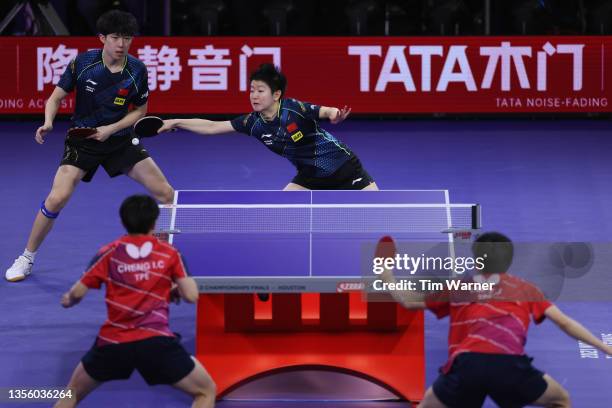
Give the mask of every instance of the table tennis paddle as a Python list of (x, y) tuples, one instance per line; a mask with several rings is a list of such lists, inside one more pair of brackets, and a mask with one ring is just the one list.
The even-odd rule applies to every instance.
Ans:
[(383, 236), (378, 242), (375, 252), (375, 257), (379, 258), (394, 258), (396, 254), (396, 248), (395, 243), (392, 237), (388, 236)]
[(97, 129), (96, 128), (88, 127), (73, 127), (75, 128), (70, 128), (67, 133), (69, 138), (80, 139), (84, 139), (89, 137), (97, 133)]
[(139, 138), (144, 138), (156, 136), (158, 134), (158, 130), (163, 126), (163, 121), (161, 118), (154, 116), (147, 116), (138, 120), (134, 125), (134, 135)]
[[(147, 116), (140, 119), (134, 124), (133, 131), (133, 136), (132, 143), (135, 145), (139, 144), (139, 140), (142, 138), (145, 138), (157, 136), (159, 130), (163, 125), (163, 121), (161, 118), (154, 116)], [(174, 131), (177, 129), (172, 129), (169, 131)]]

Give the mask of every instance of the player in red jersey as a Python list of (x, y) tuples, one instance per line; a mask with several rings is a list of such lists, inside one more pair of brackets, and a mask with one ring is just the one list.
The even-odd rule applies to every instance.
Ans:
[[(481, 407), (487, 395), (502, 407), (518, 407), (529, 405), (563, 408), (571, 406), (569, 393), (549, 375), (535, 368), (524, 351), (529, 323), (532, 318), (537, 325), (547, 317), (571, 337), (591, 345), (612, 356), (612, 347), (605, 344), (593, 335), (578, 322), (565, 315), (559, 308), (548, 301), (537, 287), (526, 281), (506, 273), (513, 260), (513, 245), (509, 238), (499, 233), (491, 232), (480, 236), (473, 245), (474, 257), (484, 259), (484, 268), (471, 278), (469, 283), (493, 283), (494, 289), (487, 292), (447, 291), (426, 295), (413, 291), (392, 291), (393, 297), (405, 307), (411, 309), (428, 309), (439, 318), (450, 316), (449, 340), (449, 357), (436, 381), (427, 391), (419, 408), (459, 407), (464, 408)], [(379, 251), (388, 253), (393, 241), (386, 236), (379, 244)], [(396, 282), (392, 270), (386, 269), (382, 275), (384, 281), (391, 284)]]
[(210, 408), (214, 406), (216, 392), (214, 382), (201, 364), (184, 349), (168, 326), (170, 294), (174, 284), (181, 298), (190, 303), (197, 302), (198, 290), (195, 281), (189, 277), (181, 254), (172, 246), (155, 238), (152, 234), (159, 212), (158, 206), (150, 196), (136, 195), (127, 198), (121, 206), (120, 215), (128, 234), (105, 246), (98, 252), (81, 278), (61, 299), (62, 306), (69, 308), (78, 303), (86, 294), (89, 289), (99, 289), (102, 284), (106, 285), (107, 319), (100, 330), (95, 343), (74, 370), (68, 386), (74, 394), (72, 398), (58, 401), (56, 407), (73, 407), (103, 382), (129, 378), (134, 370), (138, 370), (149, 385), (168, 384), (194, 397), (192, 408)]

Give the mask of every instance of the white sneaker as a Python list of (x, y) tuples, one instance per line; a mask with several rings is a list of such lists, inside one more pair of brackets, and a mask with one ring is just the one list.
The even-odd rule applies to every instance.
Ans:
[(14, 262), (12, 266), (6, 271), (5, 276), (6, 280), (13, 282), (17, 282), (25, 279), (29, 274), (30, 276), (33, 263), (29, 258), (21, 254)]

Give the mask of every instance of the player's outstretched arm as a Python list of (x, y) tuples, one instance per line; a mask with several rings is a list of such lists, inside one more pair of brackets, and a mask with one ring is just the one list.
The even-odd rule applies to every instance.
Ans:
[(204, 119), (170, 119), (164, 121), (164, 125), (159, 129), (158, 133), (160, 133), (174, 129), (184, 129), (199, 134), (210, 135), (227, 133), (235, 131), (230, 121), (212, 121)]
[(612, 356), (612, 346), (604, 344), (601, 340), (596, 337), (580, 323), (563, 313), (558, 307), (553, 305), (545, 311), (545, 315), (567, 334), (572, 337), (599, 349), (599, 350)]
[(80, 302), (86, 294), (88, 290), (88, 287), (84, 285), (81, 281), (77, 281), (72, 287), (69, 291), (64, 294), (61, 299), (61, 305), (66, 308), (71, 307)]
[(197, 285), (194, 279), (190, 277), (181, 278), (176, 280), (176, 285), (177, 283), (179, 293), (182, 299), (190, 303), (195, 303), (198, 299), (199, 294), (198, 290)]
[(346, 119), (351, 112), (351, 108), (345, 105), (341, 110), (335, 107), (331, 107), (321, 106), (319, 113), (319, 119), (328, 119), (332, 124), (336, 124), (340, 123)]
[(55, 88), (45, 105), (45, 117), (44, 124), (38, 128), (35, 135), (35, 139), (39, 144), (43, 144), (45, 136), (53, 129), (53, 122), (58, 111), (62, 101), (68, 94), (66, 91), (59, 87), (55, 87)]

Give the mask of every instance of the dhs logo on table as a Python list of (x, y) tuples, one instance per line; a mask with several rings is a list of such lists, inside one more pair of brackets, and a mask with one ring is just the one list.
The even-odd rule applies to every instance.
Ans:
[(336, 289), (338, 293), (353, 292), (361, 291), (365, 289), (365, 284), (362, 282), (339, 282), (337, 285)]

